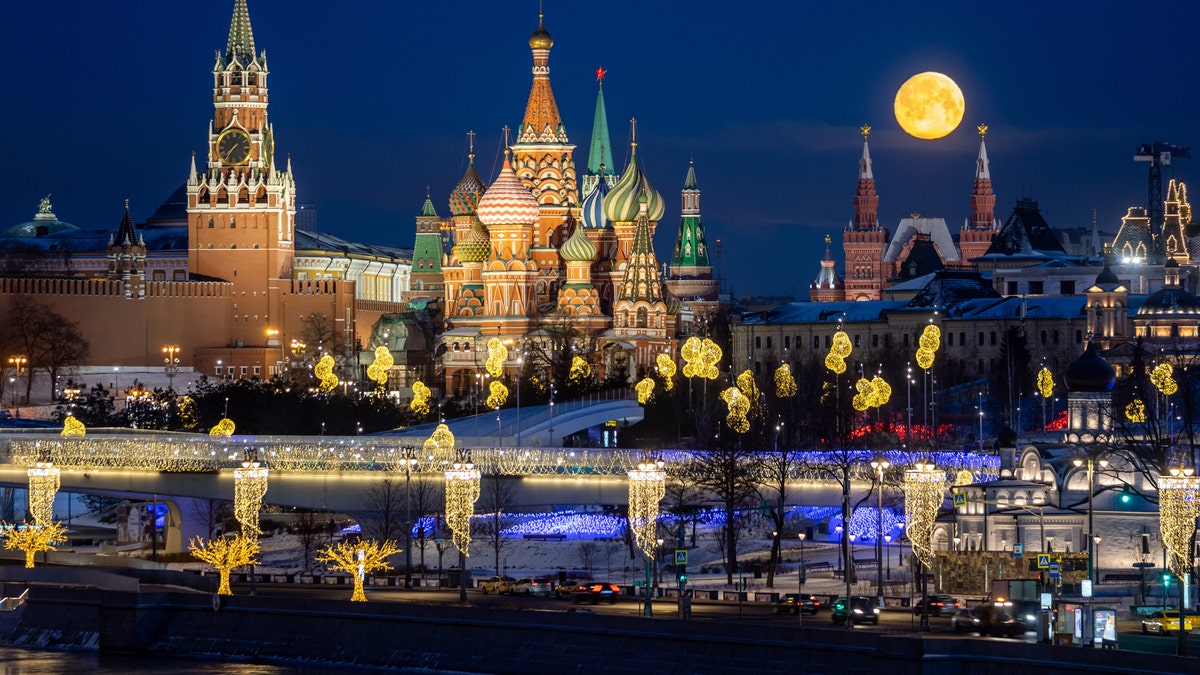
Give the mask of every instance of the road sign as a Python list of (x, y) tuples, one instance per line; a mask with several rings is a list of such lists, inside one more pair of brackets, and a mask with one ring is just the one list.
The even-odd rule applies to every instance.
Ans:
[(1046, 569), (1051, 566), (1050, 555), (1048, 554), (1038, 554), (1037, 565), (1039, 569)]
[(961, 492), (956, 492), (953, 496), (953, 502), (955, 508), (965, 506), (966, 502), (966, 494)]
[(1013, 545), (1013, 558), (1019, 559), (1023, 557), (1023, 544), (1017, 543)]
[(1055, 562), (1049, 565), (1049, 571), (1048, 576), (1052, 579), (1061, 579), (1060, 567), (1059, 563)]
[(1156, 566), (1154, 562), (1138, 562), (1131, 565), (1135, 568), (1153, 568)]
[(686, 565), (688, 562), (688, 552), (685, 548), (681, 550), (675, 550), (675, 565)]

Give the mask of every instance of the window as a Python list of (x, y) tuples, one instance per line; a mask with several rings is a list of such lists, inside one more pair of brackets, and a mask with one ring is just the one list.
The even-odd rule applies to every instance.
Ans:
[(236, 219), (237, 218), (231, 218), (230, 221), (230, 229), (235, 229), (237, 228)]
[(261, 367), (256, 365), (257, 366), (253, 366), (253, 375), (257, 377), (261, 374)]
[(1053, 331), (1053, 344), (1058, 345), (1060, 342), (1060, 333), (1058, 330), (1054, 330), (1056, 331)]
[(1029, 281), (1029, 293), (1032, 295), (1040, 295), (1044, 294), (1044, 281)]
[(825, 339), (825, 348), (830, 348), (831, 344), (831, 336), (826, 334)]
[(766, 345), (767, 349), (771, 349), (773, 345), (772, 344), (772, 338), (771, 336), (767, 336), (766, 341)]
[(1073, 280), (1060, 281), (1060, 295), (1074, 295), (1076, 292), (1076, 282)]
[(791, 336), (784, 336), (784, 345), (783, 345), (785, 350), (790, 348), (791, 344)]
[(965, 332), (960, 332), (959, 335), (959, 342), (960, 346), (965, 346), (966, 344), (965, 336)]
[(1015, 296), (1019, 294), (1018, 286), (1018, 282), (1014, 281), (1010, 281), (1006, 282), (1007, 290), (1006, 294)]
[(990, 345), (994, 347), (997, 343), (997, 334), (994, 330), (990, 334)]
[(985, 339), (984, 334), (983, 332), (979, 332), (978, 335), (978, 346), (983, 346), (985, 343)]
[(820, 336), (813, 335), (813, 348), (815, 349), (819, 349), (820, 347)]
[(873, 334), (872, 337), (872, 347), (876, 349), (879, 345), (879, 335), (877, 334)]
[(947, 332), (947, 346), (953, 346), (953, 333), (951, 332)]
[(240, 374), (242, 378), (246, 377), (248, 369), (248, 367), (246, 366), (241, 366), (240, 369)]
[(1083, 334), (1081, 330), (1077, 330), (1075, 336), (1075, 342), (1078, 344), (1083, 342)]
[(236, 370), (234, 366), (228, 366), (227, 369), (227, 377), (228, 377), (232, 378), (235, 374), (235, 370)]
[(759, 336), (755, 336), (754, 344), (754, 348), (757, 349), (761, 348), (761, 337)]

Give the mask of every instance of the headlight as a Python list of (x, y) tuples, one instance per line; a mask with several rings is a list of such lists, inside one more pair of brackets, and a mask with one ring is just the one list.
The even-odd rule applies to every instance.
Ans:
[(875, 614), (879, 614), (880, 612), (879, 608), (874, 608), (873, 611)]
[(1036, 617), (1035, 616), (1031, 614), (1026, 614), (1025, 617), (1026, 621), (1032, 622), (1036, 621)]
[(862, 614), (863, 614), (862, 610), (858, 609), (854, 609), (853, 612), (853, 613), (861, 615)]

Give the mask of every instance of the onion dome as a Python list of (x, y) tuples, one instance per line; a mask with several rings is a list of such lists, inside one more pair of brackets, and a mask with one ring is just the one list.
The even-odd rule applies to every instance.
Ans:
[(537, 221), (539, 214), (538, 203), (530, 191), (513, 172), (507, 151), (505, 161), (500, 174), (478, 202), (477, 215), (484, 225), (490, 226), (504, 224), (531, 224)]
[(469, 165), (463, 177), (451, 193), (449, 203), (451, 214), (457, 216), (474, 215), (482, 195), (486, 189), (475, 168), (472, 153)]
[(1085, 352), (1068, 365), (1063, 376), (1064, 384), (1069, 392), (1106, 392), (1111, 390), (1115, 383), (1116, 376), (1113, 367), (1097, 353), (1093, 343), (1089, 342)]
[(552, 48), (553, 44), (553, 39), (544, 26), (543, 21), (543, 16), (539, 12), (539, 23), (537, 28), (529, 39), (529, 45), (531, 49), (543, 49), (547, 50)]
[(1103, 270), (1097, 277), (1095, 281), (1095, 285), (1103, 287), (1103, 286), (1115, 284), (1119, 284), (1120, 280), (1113, 271), (1106, 260)]
[(461, 263), (481, 263), (487, 259), (490, 254), (490, 241), (488, 233), (481, 222), (476, 220), (470, 231), (453, 248), (453, 254)]
[(581, 212), (581, 223), (583, 228), (597, 230), (611, 229), (603, 209), (605, 196), (609, 193), (610, 188), (602, 173), (601, 179), (597, 182), (596, 186), (583, 202)]
[(594, 260), (597, 250), (594, 244), (585, 236), (583, 227), (575, 226), (571, 235), (561, 246), (559, 250), (560, 258), (565, 262), (590, 262)]
[(604, 199), (604, 214), (610, 222), (631, 222), (636, 219), (639, 213), (638, 197), (644, 193), (647, 200), (647, 216), (650, 221), (658, 221), (665, 212), (665, 203), (660, 193), (651, 186), (639, 166), (636, 154), (636, 144), (634, 142), (629, 166), (621, 178)]

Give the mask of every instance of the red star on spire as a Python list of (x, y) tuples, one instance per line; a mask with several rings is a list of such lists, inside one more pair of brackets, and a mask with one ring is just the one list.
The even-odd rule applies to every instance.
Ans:
[(607, 71), (601, 67), (598, 67), (596, 71), (597, 81), (602, 82)]

